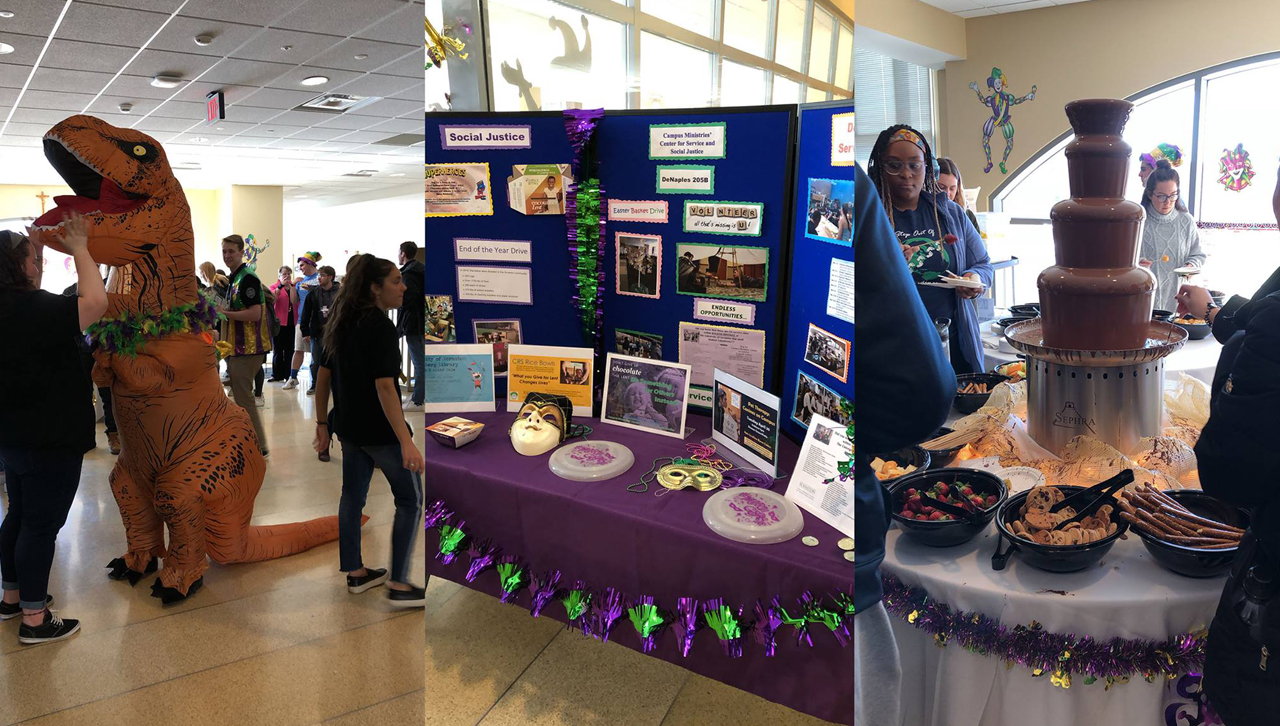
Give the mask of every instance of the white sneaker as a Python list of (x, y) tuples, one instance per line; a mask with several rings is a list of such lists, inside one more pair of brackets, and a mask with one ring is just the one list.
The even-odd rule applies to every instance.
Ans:
[(421, 411), (424, 409), (424, 405), (415, 403), (411, 400), (404, 402), (402, 410), (408, 412), (417, 411)]
[(257, 407), (265, 407), (265, 396), (255, 396), (255, 403)]
[(282, 387), (283, 390), (291, 390), (296, 389), (299, 385), (298, 379), (294, 378), (290, 378)]

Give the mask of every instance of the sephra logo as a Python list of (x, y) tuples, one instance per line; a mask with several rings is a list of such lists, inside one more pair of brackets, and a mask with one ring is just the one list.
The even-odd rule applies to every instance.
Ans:
[(1094, 419), (1083, 416), (1077, 409), (1075, 403), (1071, 401), (1066, 401), (1062, 410), (1055, 415), (1053, 425), (1066, 428), (1075, 428), (1073, 429), (1086, 428), (1091, 433), (1096, 434)]

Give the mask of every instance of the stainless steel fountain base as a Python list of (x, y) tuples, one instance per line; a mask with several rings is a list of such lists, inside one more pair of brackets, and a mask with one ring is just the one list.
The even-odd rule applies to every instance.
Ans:
[(1042, 447), (1059, 456), (1068, 443), (1077, 436), (1089, 436), (1111, 445), (1126, 455), (1134, 453), (1141, 438), (1160, 435), (1163, 418), (1163, 393), (1165, 361), (1161, 359), (1144, 363), (1104, 367), (1069, 365), (1032, 358), (1028, 360), (1028, 426), (1030, 434)]

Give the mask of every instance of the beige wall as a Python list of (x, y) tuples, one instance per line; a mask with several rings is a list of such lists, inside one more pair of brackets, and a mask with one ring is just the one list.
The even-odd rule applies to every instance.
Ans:
[(37, 218), (41, 213), (41, 199), (36, 195), (43, 194), (48, 196), (44, 201), (46, 211), (54, 206), (53, 197), (61, 195), (69, 195), (73, 193), (69, 187), (57, 185), (42, 186), (32, 185), (6, 185), (0, 185), (0, 219), (21, 218)]
[(855, 0), (832, 0), (836, 8), (851, 20), (855, 19), (854, 9)]
[(965, 20), (957, 16), (916, 0), (858, 0), (858, 14), (856, 21), (858, 25), (956, 57), (966, 57), (966, 45)]
[[(1244, 0), (1094, 0), (1082, 3), (967, 20), (967, 55), (964, 61), (948, 63), (939, 95), (945, 94), (945, 115), (939, 115), (941, 146), (961, 166), (967, 186), (983, 186), (979, 209), (987, 209), (988, 196), (1006, 177), (996, 168), (984, 175), (985, 157), (981, 143), (981, 127), (990, 114), (967, 85), (975, 81), (984, 92), (993, 65), (1010, 77), (1009, 92), (1021, 97), (1038, 85), (1036, 100), (1012, 108), (1016, 144), (1007, 165), (1010, 173), (1068, 128), (1062, 106), (1072, 100), (1095, 97), (1125, 97), (1178, 76), (1239, 58), (1280, 50), (1280, 2)], [(1176, 51), (1150, 57), (1146, 41), (1155, 25), (1171, 32)], [(1005, 145), (998, 128), (992, 142), (993, 160), (998, 163)], [(862, 0), (860, 8), (864, 17), (872, 0)]]
[(256, 186), (234, 185), (230, 188), (231, 204), (231, 228), (223, 231), (223, 235), (235, 233), (246, 237), (252, 233), (259, 246), (269, 241), (271, 246), (258, 257), (257, 268), (260, 275), (271, 281), (275, 278), (277, 269), (282, 265), (284, 244), (283, 227), (283, 189), (279, 186)]

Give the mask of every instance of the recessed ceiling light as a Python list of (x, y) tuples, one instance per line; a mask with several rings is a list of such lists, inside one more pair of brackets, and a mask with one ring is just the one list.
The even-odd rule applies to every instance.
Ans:
[(323, 84), (329, 82), (329, 78), (325, 76), (311, 76), (300, 81), (301, 85), (308, 86), (314, 86)]
[(195, 143), (205, 143), (210, 140), (206, 137), (192, 137), (188, 140)]
[(392, 177), (401, 177), (405, 175), (404, 173), (393, 173), (388, 176)]
[(0, 43), (0, 54), (8, 54), (14, 52), (15, 48), (13, 46), (6, 43)]
[(11, 11), (0, 11), (0, 18), (7, 19), (13, 18), (15, 14)]
[(293, 46), (289, 45), (282, 45), (284, 46), (280, 46), (280, 50), (286, 52), (288, 52), (292, 50)]
[(206, 34), (195, 36), (194, 41), (198, 46), (205, 47), (210, 45), (213, 41), (213, 36)]
[(132, 109), (132, 104), (128, 103), (121, 103), (118, 107), (119, 111), (124, 114), (128, 114)]
[(367, 54), (360, 53), (362, 54), (356, 54), (353, 59), (360, 60), (364, 60), (368, 58)]
[(182, 83), (182, 79), (179, 77), (159, 75), (154, 77), (150, 83), (151, 86), (159, 88), (168, 89), (174, 88)]
[(217, 126), (216, 129), (219, 130), (223, 130), (226, 128), (222, 126)]

